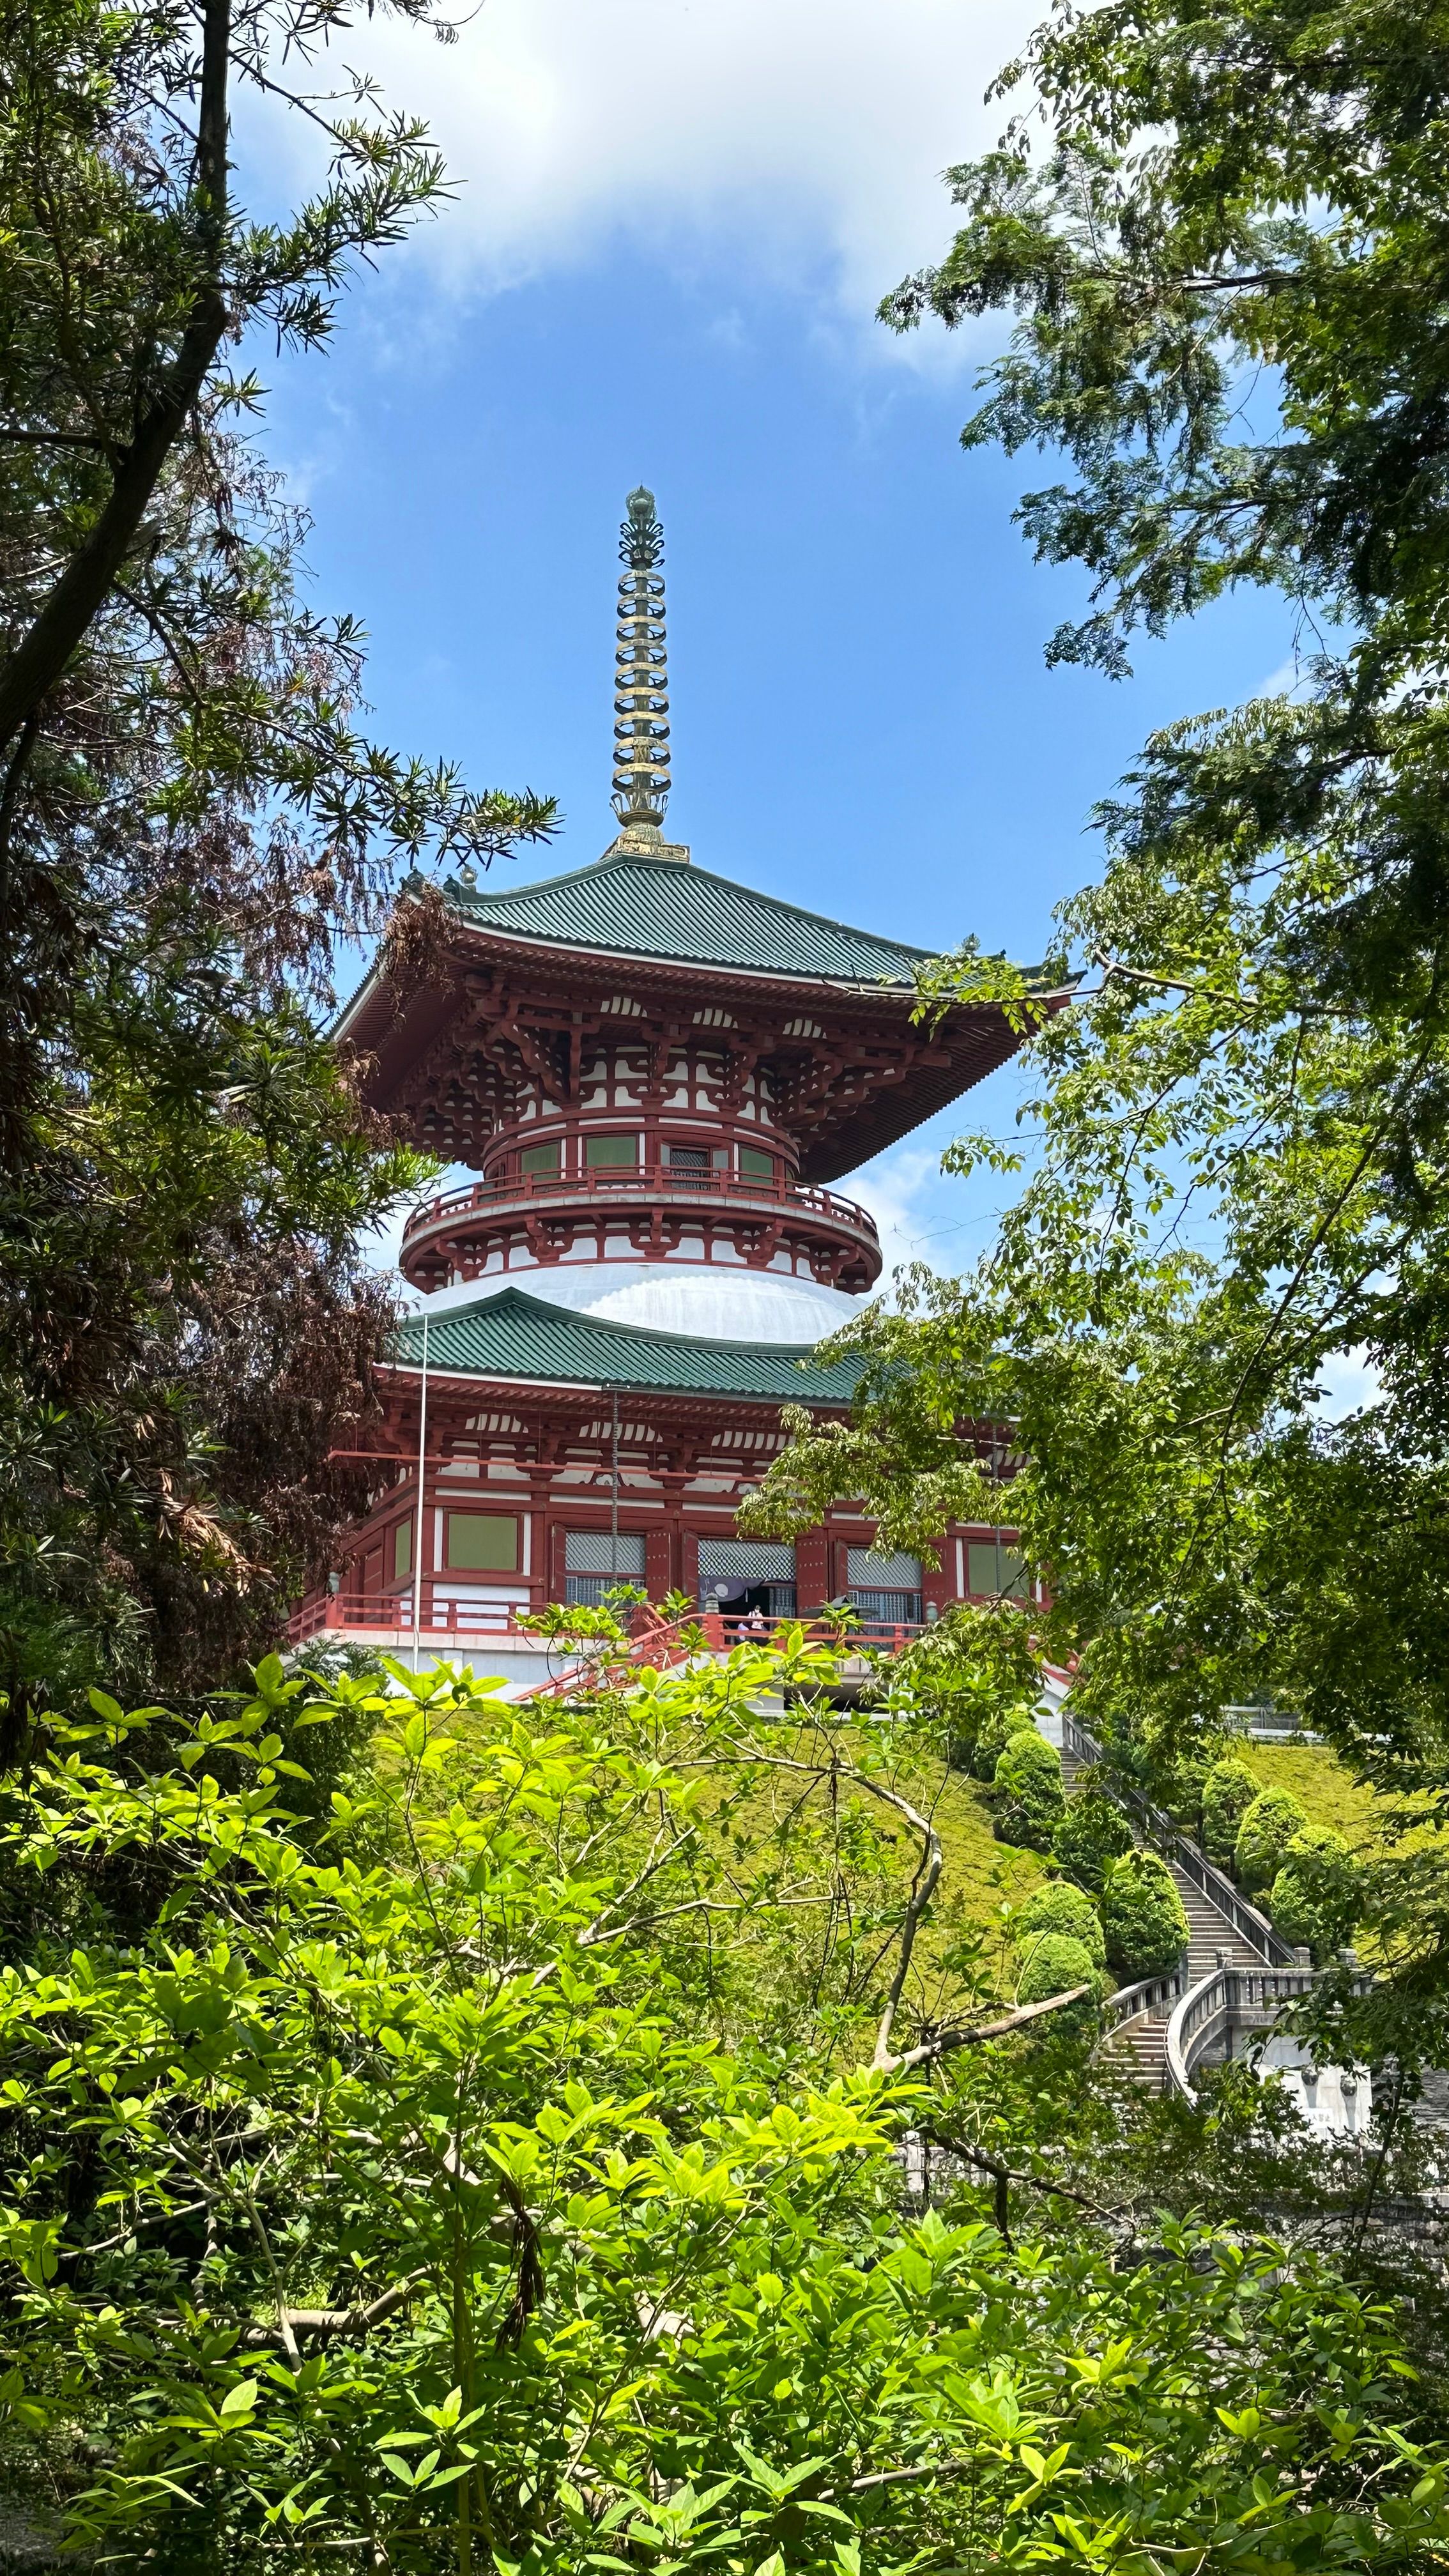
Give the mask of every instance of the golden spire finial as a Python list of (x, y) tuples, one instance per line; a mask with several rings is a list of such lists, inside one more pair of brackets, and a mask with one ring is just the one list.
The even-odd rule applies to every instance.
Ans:
[(625, 832), (659, 833), (669, 791), (669, 742), (662, 533), (652, 493), (641, 486), (628, 496), (626, 519), (621, 528), (620, 557), (625, 568), (620, 578), (617, 628), (613, 805)]

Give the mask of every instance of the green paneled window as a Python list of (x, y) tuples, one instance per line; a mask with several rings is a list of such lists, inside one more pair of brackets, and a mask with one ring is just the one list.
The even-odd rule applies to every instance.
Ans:
[(968, 1591), (975, 1596), (1004, 1595), (1019, 1599), (1026, 1598), (1027, 1589), (1023, 1561), (1019, 1553), (1003, 1545), (998, 1547), (994, 1542), (972, 1542), (967, 1545)]
[(585, 1162), (589, 1169), (610, 1169), (636, 1166), (638, 1161), (638, 1138), (636, 1134), (591, 1135), (585, 1139)]
[(411, 1574), (413, 1562), (413, 1521), (410, 1517), (395, 1524), (392, 1534), (392, 1577), (394, 1581), (402, 1580)]
[(561, 1166), (561, 1144), (558, 1138), (523, 1148), (520, 1157), (520, 1168), (523, 1173), (557, 1173)]
[(762, 1150), (742, 1145), (739, 1150), (739, 1169), (743, 1176), (770, 1179), (774, 1179), (776, 1167), (774, 1158)]
[(446, 1563), (449, 1571), (476, 1572), (513, 1572), (517, 1570), (519, 1529), (518, 1518), (467, 1511), (448, 1511), (446, 1515)]

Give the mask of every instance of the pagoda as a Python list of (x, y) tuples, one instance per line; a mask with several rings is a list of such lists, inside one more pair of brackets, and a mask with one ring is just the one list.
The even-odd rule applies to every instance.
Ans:
[(739, 1539), (735, 1508), (782, 1446), (781, 1406), (847, 1415), (857, 1364), (812, 1356), (879, 1280), (882, 1258), (873, 1216), (833, 1185), (1005, 1062), (1020, 1041), (1001, 1007), (967, 1002), (918, 1022), (916, 974), (930, 952), (819, 916), (703, 868), (663, 831), (670, 772), (662, 531), (650, 492), (630, 494), (620, 547), (613, 842), (592, 864), (505, 889), (482, 888), (467, 868), (442, 886), (441, 932), (425, 965), (367, 976), (336, 1032), (363, 1065), (367, 1100), (441, 1160), (477, 1175), (412, 1211), (399, 1257), (421, 1305), (403, 1324), (383, 1388), (385, 1426), (369, 1452), (379, 1486), (326, 1596), (304, 1605), (297, 1623), (442, 1651), (482, 1640), (488, 1670), (534, 1671), (537, 1651), (514, 1622), (548, 1602), (595, 1602), (617, 1581), (735, 1615), (785, 1616), (849, 1598), (868, 1623), (910, 1629), (952, 1601), (1020, 1588), (1009, 1529), (953, 1529), (937, 1570), (875, 1548), (873, 1526), (844, 1508), (793, 1547)]

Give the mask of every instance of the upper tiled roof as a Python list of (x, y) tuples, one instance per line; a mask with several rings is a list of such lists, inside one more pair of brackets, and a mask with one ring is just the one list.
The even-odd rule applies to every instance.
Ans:
[(623, 851), (574, 872), (504, 891), (466, 887), (455, 878), (444, 887), (450, 906), (475, 925), (549, 945), (690, 962), (811, 980), (910, 987), (917, 964), (932, 952), (842, 925), (682, 861), (639, 856)]
[[(629, 1389), (728, 1395), (778, 1402), (849, 1404), (862, 1366), (853, 1360), (822, 1367), (811, 1364), (809, 1347), (701, 1340), (584, 1315), (508, 1288), (481, 1297), (473, 1304), (427, 1317), (429, 1372)], [(405, 1365), (418, 1366), (422, 1357), (422, 1314), (406, 1317), (397, 1335), (396, 1356)]]

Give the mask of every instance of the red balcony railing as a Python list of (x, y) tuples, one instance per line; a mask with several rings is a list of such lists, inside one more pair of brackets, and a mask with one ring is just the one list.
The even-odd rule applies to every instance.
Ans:
[[(612, 1660), (634, 1664), (646, 1663), (654, 1650), (677, 1657), (679, 1632), (702, 1633), (709, 1652), (725, 1652), (738, 1643), (772, 1643), (800, 1624), (815, 1642), (834, 1642), (843, 1660), (865, 1648), (897, 1653), (921, 1631), (917, 1622), (863, 1621), (840, 1632), (833, 1622), (805, 1614), (803, 1621), (771, 1620), (756, 1628), (750, 1619), (700, 1611), (671, 1626), (643, 1607), (635, 1614), (633, 1641)], [(289, 1623), (289, 1640), (295, 1645), (320, 1636), (357, 1636), (375, 1640), (385, 1649), (411, 1644), (413, 1598), (410, 1590), (388, 1593), (340, 1592), (314, 1595), (297, 1609)], [(511, 1645), (543, 1651), (539, 1637), (517, 1626), (517, 1605), (491, 1601), (472, 1603), (432, 1598), (432, 1584), (424, 1582), (419, 1644), (434, 1655), (450, 1647)]]
[(731, 1172), (684, 1170), (666, 1164), (601, 1168), (574, 1174), (554, 1172), (520, 1174), (451, 1191), (412, 1211), (403, 1231), (405, 1245), (436, 1228), (476, 1213), (502, 1216), (517, 1208), (586, 1205), (628, 1197), (677, 1205), (689, 1202), (770, 1211), (781, 1210), (859, 1236), (874, 1250), (879, 1240), (875, 1220), (865, 1208), (828, 1190)]

